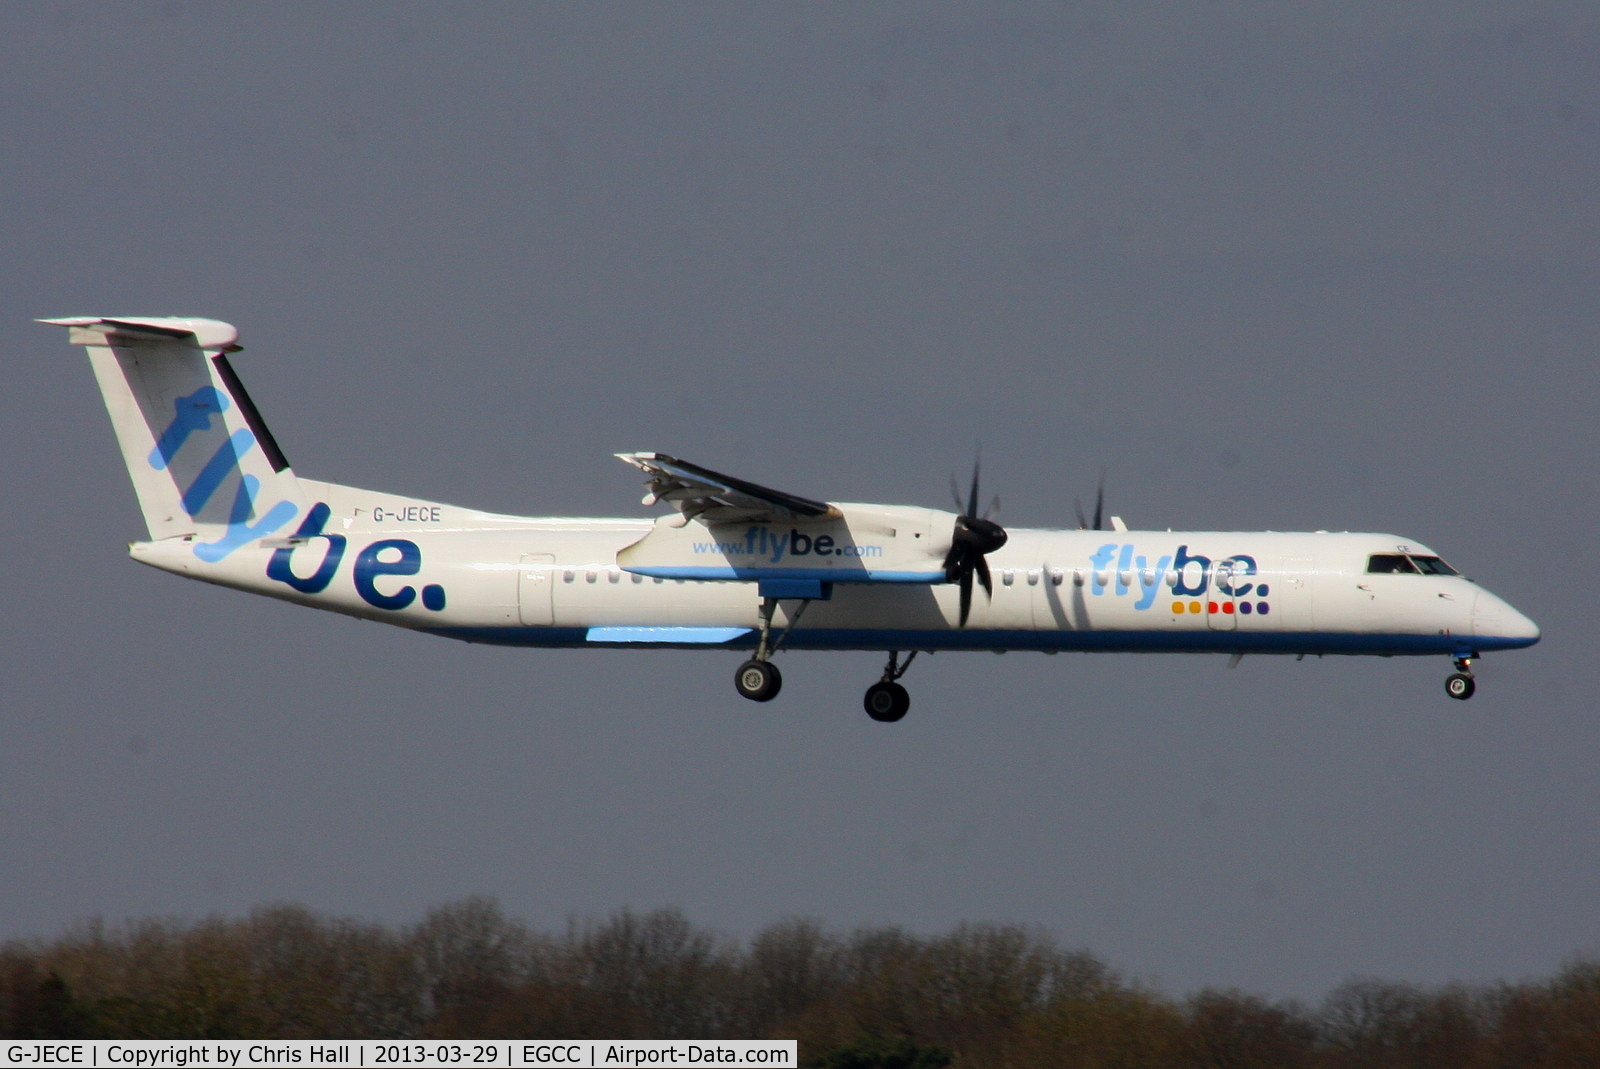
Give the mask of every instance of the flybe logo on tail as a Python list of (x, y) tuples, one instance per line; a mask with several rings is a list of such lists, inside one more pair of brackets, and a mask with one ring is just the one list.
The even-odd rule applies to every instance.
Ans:
[[(228, 511), (225, 534), (216, 541), (195, 544), (194, 555), (211, 564), (222, 560), (246, 543), (277, 531), (294, 517), (298, 508), (290, 501), (279, 501), (253, 524), (248, 521), (256, 511), (256, 497), (260, 487), (260, 479), (242, 471), (242, 457), (257, 444), (253, 433), (243, 428), (228, 436), (195, 474), (188, 486), (178, 486), (185, 513), (197, 518), (231, 474), (239, 473), (238, 485)], [(209, 384), (175, 401), (175, 416), (159, 437), (147, 461), (157, 471), (170, 471), (173, 462), (196, 432), (211, 432), (214, 419), (230, 407), (229, 397)]]
[(1237, 554), (1215, 561), (1208, 557), (1190, 553), (1187, 544), (1179, 545), (1174, 552), (1156, 557), (1138, 554), (1135, 544), (1105, 544), (1090, 556), (1089, 587), (1093, 596), (1138, 594), (1133, 608), (1143, 611), (1155, 606), (1163, 584), (1170, 589), (1172, 613), (1214, 613), (1269, 614), (1269, 584), (1257, 581), (1258, 567), (1256, 560), (1247, 554)]

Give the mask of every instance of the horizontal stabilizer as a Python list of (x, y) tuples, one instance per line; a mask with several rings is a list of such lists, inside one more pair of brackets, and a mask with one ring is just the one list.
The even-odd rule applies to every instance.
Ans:
[[(163, 341), (194, 339), (189, 343), (200, 349), (222, 352), (237, 352), (241, 347), (237, 345), (238, 331), (229, 323), (211, 319), (187, 317), (67, 317), (52, 319), (38, 319), (40, 323), (76, 328), (84, 332), (92, 332), (101, 337), (114, 336), (123, 344), (142, 340)], [(75, 344), (89, 344), (91, 340), (74, 334), (69, 340)]]

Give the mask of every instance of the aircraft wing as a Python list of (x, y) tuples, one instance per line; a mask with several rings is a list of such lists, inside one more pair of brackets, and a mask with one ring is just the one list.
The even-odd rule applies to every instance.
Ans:
[(793, 521), (833, 519), (840, 516), (839, 510), (830, 504), (767, 488), (660, 453), (616, 453), (619, 459), (646, 472), (648, 492), (642, 502), (648, 505), (667, 500), (688, 518), (702, 518), (709, 523)]

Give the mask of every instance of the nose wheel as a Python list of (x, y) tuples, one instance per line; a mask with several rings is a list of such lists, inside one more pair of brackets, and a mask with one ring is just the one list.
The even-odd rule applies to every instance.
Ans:
[(1470, 669), (1473, 656), (1457, 656), (1454, 661), (1455, 672), (1446, 678), (1445, 687), (1447, 693), (1452, 699), (1465, 700), (1472, 698), (1476, 688), (1475, 681)]

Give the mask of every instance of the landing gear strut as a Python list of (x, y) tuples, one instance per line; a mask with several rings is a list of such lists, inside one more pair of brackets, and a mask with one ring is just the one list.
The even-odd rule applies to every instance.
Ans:
[(770, 641), (772, 619), (780, 599), (773, 597), (763, 598), (760, 610), (760, 637), (757, 650), (753, 658), (741, 664), (735, 675), (735, 686), (740, 695), (752, 701), (765, 702), (774, 699), (782, 688), (782, 675), (770, 660), (809, 605), (811, 599), (803, 599), (775, 643)]
[(1475, 681), (1470, 669), (1474, 654), (1456, 656), (1452, 661), (1457, 671), (1449, 676), (1445, 682), (1446, 693), (1453, 699), (1466, 700), (1472, 697), (1475, 692)]
[(897, 681), (908, 669), (917, 651), (910, 653), (903, 664), (899, 663), (897, 651), (891, 651), (881, 680), (867, 689), (863, 703), (865, 710), (875, 722), (897, 722), (905, 716), (910, 704), (909, 693)]

